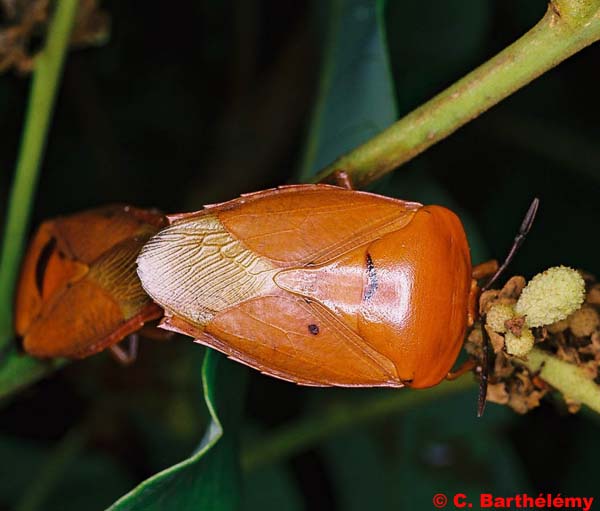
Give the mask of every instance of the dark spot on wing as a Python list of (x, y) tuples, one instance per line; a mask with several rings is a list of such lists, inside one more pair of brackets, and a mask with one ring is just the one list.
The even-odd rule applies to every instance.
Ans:
[(39, 257), (37, 261), (35, 272), (35, 276), (36, 286), (40, 296), (43, 294), (43, 286), (45, 273), (51, 256), (56, 246), (56, 240), (53, 236), (46, 244), (41, 251)]
[(308, 327), (309, 332), (313, 335), (318, 335), (319, 331), (319, 329), (318, 325), (314, 324), (309, 324)]
[(367, 252), (366, 257), (367, 283), (364, 294), (363, 299), (364, 301), (368, 301), (372, 297), (376, 291), (378, 287), (378, 282), (377, 275), (371, 256)]

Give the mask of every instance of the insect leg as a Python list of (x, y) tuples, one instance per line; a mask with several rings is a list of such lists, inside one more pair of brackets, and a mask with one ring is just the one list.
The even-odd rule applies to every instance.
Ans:
[(473, 267), (472, 272), (472, 279), (479, 280), (488, 277), (492, 276), (498, 269), (499, 265), (497, 260), (493, 259), (479, 264)]
[(116, 361), (124, 366), (130, 365), (136, 360), (138, 351), (139, 337), (137, 333), (131, 333), (127, 339), (128, 345), (126, 349), (121, 346), (121, 343), (110, 346), (109, 350), (111, 354)]
[(354, 189), (351, 177), (346, 171), (340, 170), (335, 170), (331, 176), (331, 178), (336, 185), (340, 187), (345, 188), (349, 190), (353, 190)]
[(446, 375), (446, 380), (452, 381), (457, 379), (469, 371), (473, 369), (476, 365), (475, 359), (469, 358), (462, 363), (455, 371), (451, 371)]

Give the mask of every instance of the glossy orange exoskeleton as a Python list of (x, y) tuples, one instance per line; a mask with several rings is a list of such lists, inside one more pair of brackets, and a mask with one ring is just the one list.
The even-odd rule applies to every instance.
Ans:
[(305, 385), (344, 386), (430, 387), (446, 377), (456, 360), (476, 304), (470, 254), (463, 226), (454, 212), (439, 206), (428, 206), (333, 186), (319, 184), (288, 186), (255, 193), (193, 213), (168, 216), (170, 225), (151, 238), (138, 256), (138, 273), (145, 291), (166, 311), (161, 327), (186, 334), (266, 374)]
[(164, 216), (156, 210), (143, 210), (128, 206), (113, 205), (53, 219), (43, 223), (34, 236), (24, 259), (16, 297), (15, 330), (22, 339), (25, 351), (34, 356), (79, 358), (91, 355), (112, 346), (141, 327), (146, 322), (161, 316), (163, 312), (143, 291), (136, 273), (135, 260), (142, 245), (166, 223)]

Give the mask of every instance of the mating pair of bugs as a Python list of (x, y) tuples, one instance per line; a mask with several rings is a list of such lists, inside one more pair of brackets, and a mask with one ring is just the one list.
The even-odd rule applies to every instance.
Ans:
[(304, 385), (325, 386), (430, 387), (446, 378), (456, 361), (468, 327), (477, 319), (480, 278), (496, 278), (509, 262), (532, 222), (538, 203), (534, 200), (504, 265), (485, 264), (472, 268), (466, 235), (458, 217), (446, 208), (399, 200), (338, 186), (318, 184), (288, 186), (254, 193), (192, 213), (164, 216), (156, 211), (120, 206), (111, 206), (45, 222), (33, 238), (24, 262), (16, 302), (16, 329), (27, 352), (38, 357), (84, 357), (111, 347), (152, 319), (162, 318), (160, 327), (186, 335), (264, 373)]

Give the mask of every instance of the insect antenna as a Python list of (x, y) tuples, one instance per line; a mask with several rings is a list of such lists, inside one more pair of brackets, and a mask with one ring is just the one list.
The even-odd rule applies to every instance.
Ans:
[[(511, 262), (524, 241), (532, 226), (539, 207), (539, 198), (534, 198), (527, 211), (511, 247), (506, 257), (500, 266), (481, 289), (483, 291), (489, 289), (494, 283), (504, 272)], [(477, 415), (480, 418), (483, 414), (486, 403), (489, 368), (489, 352), (491, 348), (488, 334), (484, 326), (482, 326), (482, 355)], [(482, 319), (482, 325), (485, 323), (485, 315)]]
[(524, 241), (531, 228), (539, 206), (539, 198), (534, 198), (522, 222), (518, 232), (514, 239), (512, 246), (502, 264), (481, 289), (482, 292), (490, 288), (493, 283), (499, 278), (509, 265)]
[(488, 334), (484, 326), (482, 326), (482, 352), (481, 367), (479, 389), (478, 397), (477, 416), (479, 419), (483, 415), (485, 408), (487, 396), (488, 378), (489, 370), (489, 358), (490, 342)]

